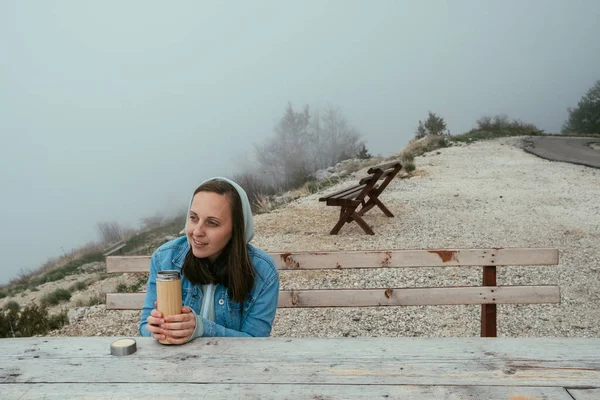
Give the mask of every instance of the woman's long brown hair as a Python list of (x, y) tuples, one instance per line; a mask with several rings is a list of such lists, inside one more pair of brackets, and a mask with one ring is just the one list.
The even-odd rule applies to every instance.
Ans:
[(232, 237), (218, 258), (213, 264), (206, 258), (198, 258), (193, 255), (191, 248), (188, 252), (184, 261), (182, 270), (185, 277), (195, 284), (221, 284), (227, 287), (230, 298), (234, 301), (240, 303), (246, 300), (250, 294), (255, 282), (255, 271), (250, 261), (245, 236), (244, 218), (241, 199), (235, 188), (227, 182), (218, 180), (212, 180), (204, 183), (194, 191), (194, 196), (199, 192), (211, 192), (223, 195), (229, 202), (232, 220)]

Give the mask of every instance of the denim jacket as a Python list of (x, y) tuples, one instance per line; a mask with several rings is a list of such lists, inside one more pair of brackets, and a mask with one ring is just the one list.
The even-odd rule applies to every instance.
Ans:
[[(279, 276), (272, 258), (264, 252), (248, 244), (248, 251), (250, 260), (255, 270), (255, 283), (249, 297), (241, 304), (230, 299), (226, 288), (220, 284), (216, 285), (214, 299), (215, 322), (202, 318), (203, 328), (202, 336), (268, 337), (271, 331), (278, 303), (279, 285)], [(185, 257), (190, 248), (185, 235), (163, 245), (152, 254), (150, 265), (150, 273), (147, 285), (147, 291), (142, 311), (139, 332), (142, 336), (152, 336), (146, 328), (147, 318), (155, 307), (156, 295), (156, 279), (158, 271), (173, 269), (181, 271)], [(199, 316), (202, 303), (202, 292), (200, 286), (192, 283), (182, 275), (182, 294), (183, 306), (189, 306)]]

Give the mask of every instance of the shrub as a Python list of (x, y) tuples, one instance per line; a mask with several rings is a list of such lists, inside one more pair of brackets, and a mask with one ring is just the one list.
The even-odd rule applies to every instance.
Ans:
[(78, 300), (75, 304), (76, 307), (89, 307), (105, 303), (105, 298), (100, 295), (95, 295), (85, 300)]
[(580, 100), (576, 108), (569, 108), (568, 111), (569, 117), (562, 127), (562, 133), (582, 133), (587, 134), (596, 133), (600, 133), (600, 80), (598, 80), (587, 92)]
[(363, 143), (357, 155), (357, 158), (360, 159), (368, 159), (372, 158), (372, 156), (368, 151), (364, 143)]
[(46, 275), (45, 280), (45, 282), (52, 282), (60, 280), (64, 278), (65, 276), (65, 272), (61, 270), (56, 270), (58, 271), (54, 271)]
[(5, 304), (3, 308), (6, 311), (8, 311), (15, 310), (17, 313), (20, 309), (20, 305), (16, 301), (12, 300)]
[(8, 295), (6, 291), (2, 290), (1, 292), (0, 290), (0, 299), (7, 297)]
[(317, 180), (306, 182), (305, 187), (309, 193), (313, 194), (335, 185), (341, 181), (341, 178), (337, 176), (331, 176), (317, 181)]
[(259, 194), (255, 199), (253, 203), (252, 202), (252, 207), (254, 210), (255, 214), (267, 213), (274, 209), (275, 207), (274, 203), (270, 200), (268, 196), (266, 195)]
[(87, 288), (87, 283), (84, 281), (79, 281), (77, 282), (71, 286), (70, 286), (68, 290), (71, 292), (79, 291), (84, 290)]
[(28, 289), (26, 288), (29, 286), (25, 285), (17, 285), (8, 289), (8, 292), (7, 292), (9, 296), (14, 296), (19, 293), (23, 292)]
[(112, 275), (108, 273), (104, 272), (103, 272), (97, 276), (97, 280), (100, 281), (104, 280), (108, 278), (112, 277)]
[(41, 300), (42, 305), (56, 305), (63, 301), (68, 301), (71, 297), (71, 293), (66, 289), (56, 289), (55, 291), (48, 294), (44, 296)]
[(429, 110), (427, 119), (424, 123), (419, 120), (417, 129), (414, 136), (418, 139), (431, 135), (436, 136), (444, 135), (447, 131), (447, 127), (446, 123), (443, 118), (430, 111)]
[(400, 157), (409, 157), (411, 162), (415, 158), (427, 152), (446, 147), (448, 146), (447, 136), (429, 135), (423, 138), (411, 140), (402, 152)]
[(145, 285), (147, 281), (147, 278), (143, 277), (144, 278), (139, 278), (137, 282), (133, 284), (129, 287), (129, 292), (133, 292), (134, 293), (139, 291), (141, 287)]
[(29, 337), (35, 335), (43, 335), (51, 330), (58, 329), (68, 322), (66, 311), (56, 315), (48, 315), (46, 306), (38, 306), (32, 303), (19, 312), (14, 310), (10, 310), (6, 313), (0, 310), (0, 338), (15, 337)]
[(100, 295), (97, 295), (90, 297), (86, 303), (84, 304), (87, 306), (92, 306), (101, 304), (105, 304), (105, 298)]
[(21, 269), (19, 273), (18, 272), (18, 276), (10, 281), (10, 285), (21, 285), (26, 286), (36, 273), (27, 269)]
[(538, 128), (533, 124), (520, 121), (515, 119), (511, 120), (505, 115), (496, 115), (492, 117), (488, 116), (484, 116), (476, 121), (477, 127), (464, 134), (451, 136), (451, 140), (461, 142), (471, 142), (479, 140), (484, 140), (509, 136), (535, 136), (543, 134), (543, 131)]
[(275, 189), (266, 183), (257, 175), (251, 172), (244, 172), (246, 173), (236, 174), (232, 179), (239, 184), (244, 190), (246, 192), (251, 205), (252, 211), (255, 213), (260, 213), (259, 209), (261, 209), (261, 204), (266, 196), (275, 194)]
[(400, 158), (400, 162), (402, 166), (403, 170), (410, 173), (416, 169), (416, 166), (414, 160), (414, 155), (411, 153), (402, 153)]
[(125, 293), (129, 291), (128, 288), (128, 286), (124, 283), (119, 283), (116, 288), (116, 291), (120, 293)]

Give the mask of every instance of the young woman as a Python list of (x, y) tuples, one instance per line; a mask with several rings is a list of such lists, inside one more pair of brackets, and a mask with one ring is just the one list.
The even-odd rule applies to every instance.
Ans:
[[(139, 330), (142, 336), (151, 336), (156, 339), (174, 344), (181, 344), (202, 336), (229, 336), (264, 337), (270, 334), (277, 307), (279, 288), (279, 276), (272, 258), (264, 252), (248, 244), (254, 234), (254, 227), (250, 205), (245, 191), (234, 182), (225, 178), (212, 178), (199, 186), (195, 191), (190, 202), (185, 230), (186, 235), (162, 245), (151, 257), (150, 272)], [(181, 270), (182, 294), (183, 305), (180, 315), (164, 316), (156, 309), (156, 279), (158, 270)]]

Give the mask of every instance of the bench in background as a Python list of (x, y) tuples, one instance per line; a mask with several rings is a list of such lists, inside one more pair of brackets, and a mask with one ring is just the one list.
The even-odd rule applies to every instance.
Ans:
[[(402, 168), (401, 164), (397, 162), (393, 162), (369, 168), (367, 177), (361, 179), (357, 185), (345, 189), (329, 195), (319, 198), (319, 201), (325, 201), (327, 206), (337, 206), (341, 207), (339, 220), (329, 234), (337, 234), (344, 224), (354, 221), (368, 234), (373, 235), (374, 233), (372, 229), (362, 218), (364, 214), (377, 205), (384, 213), (387, 217), (394, 217), (387, 207), (380, 201), (379, 196)], [(377, 184), (380, 179), (385, 179), (381, 184)]]
[[(464, 305), (481, 304), (481, 337), (497, 337), (497, 304), (527, 304), (560, 303), (560, 291), (557, 285), (498, 286), (496, 282), (497, 267), (509, 266), (558, 265), (558, 250), (547, 248), (496, 248), (488, 249), (346, 251), (325, 252), (270, 252), (279, 270), (310, 270), (376, 268), (463, 267), (480, 266), (483, 270), (482, 286), (414, 288), (340, 289), (281, 290), (278, 308), (350, 307), (437, 305)], [(150, 256), (107, 256), (107, 273), (149, 272)], [(106, 293), (106, 309), (141, 309), (145, 293)]]
[(120, 241), (114, 243), (110, 245), (105, 249), (104, 248), (103, 255), (105, 256), (109, 256), (114, 254), (118, 252), (126, 246), (126, 242), (123, 240), (118, 240)]

